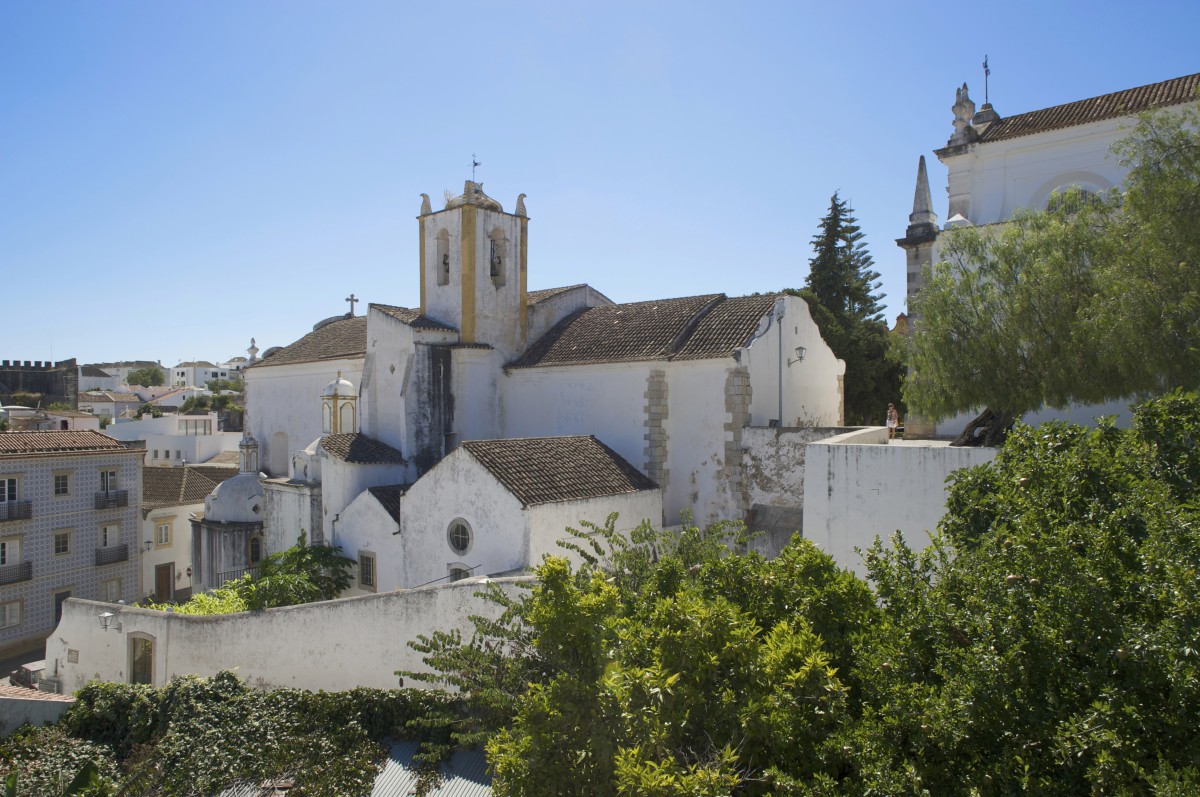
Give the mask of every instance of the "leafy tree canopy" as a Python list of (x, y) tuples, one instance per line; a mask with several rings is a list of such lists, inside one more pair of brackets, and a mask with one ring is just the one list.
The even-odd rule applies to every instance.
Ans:
[(823, 338), (837, 357), (846, 361), (845, 388), (845, 414), (848, 424), (882, 424), (888, 402), (899, 400), (902, 366), (898, 358), (891, 353), (888, 332), (879, 303), (883, 296), (877, 292), (881, 284), (852, 208), (835, 193), (831, 198), (829, 212), (820, 222), (820, 229), (811, 241), (814, 252), (803, 290), (789, 291), (805, 298)]
[(604, 527), (588, 526), (573, 549), (582, 563), (577, 569), (564, 557), (549, 557), (538, 569), (538, 582), (529, 595), (514, 599), (493, 588), (489, 594), (505, 608), (499, 622), (477, 621), (478, 634), (467, 644), (456, 634), (437, 634), (416, 644), (439, 674), (406, 674), (464, 690), (479, 719), (475, 731), (496, 731), (486, 744), (498, 794), (560, 795), (565, 772), (585, 795), (729, 794), (755, 783), (789, 782), (828, 765), (825, 739), (849, 718), (861, 684), (840, 674), (850, 670), (856, 638), (877, 611), (869, 589), (808, 542), (797, 539), (775, 560), (729, 550), (745, 541), (742, 527), (723, 524), (662, 534), (642, 525), (628, 542), (614, 532), (614, 515)]
[(1043, 406), (1061, 408), (1074, 401), (1095, 402), (1200, 385), (1200, 286), (1195, 278), (1200, 261), (1200, 109), (1148, 114), (1116, 149), (1130, 170), (1121, 190), (1088, 199), (1076, 190), (1052, 203), (1051, 211), (1019, 211), (1002, 227), (956, 229), (942, 238), (939, 261), (926, 271), (925, 286), (913, 304), (920, 318), (908, 352), (912, 371), (905, 385), (905, 399), (914, 410), (934, 419), (987, 405), (1008, 422), (1020, 413)]
[[(335, 598), (350, 586), (351, 578), (349, 572), (355, 565), (354, 560), (341, 556), (341, 546), (307, 545), (306, 535), (302, 533), (296, 545), (284, 551), (268, 555), (262, 560), (253, 574), (247, 574), (210, 591), (194, 595), (185, 603), (169, 608), (178, 613), (204, 615), (233, 613), (292, 605)], [(149, 603), (149, 608), (166, 610), (170, 604)]]
[(205, 384), (206, 389), (218, 394), (224, 391), (241, 392), (245, 390), (244, 380), (239, 377), (232, 379), (225, 379), (221, 378), (208, 380)]
[(1093, 430), (1058, 423), (1032, 428), (1018, 425), (994, 463), (960, 473), (952, 486), (941, 537), (921, 555), (901, 544), (890, 551), (877, 543), (868, 560), (885, 618), (857, 663), (865, 697), (862, 723), (844, 738), (854, 754), (851, 793), (1009, 794), (1034, 792), (1053, 795), (1195, 793), (1200, 747), (1200, 505), (1200, 398), (1178, 393), (1137, 408), (1132, 429), (1121, 431), (1106, 423)]
[(161, 369), (150, 367), (136, 369), (129, 372), (126, 381), (128, 385), (136, 385), (145, 387), (160, 386), (164, 384), (164, 375)]

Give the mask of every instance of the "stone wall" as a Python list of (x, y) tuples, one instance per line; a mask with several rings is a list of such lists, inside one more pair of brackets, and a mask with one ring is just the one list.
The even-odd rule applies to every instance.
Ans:
[(665, 370), (655, 369), (650, 371), (646, 381), (646, 389), (643, 395), (645, 399), (644, 438), (646, 442), (645, 453), (645, 471), (648, 476), (660, 485), (665, 484), (669, 478), (669, 472), (666, 465), (668, 449), (668, 436), (665, 425), (669, 415), (668, 392), (668, 384)]
[(0, 404), (13, 404), (12, 395), (18, 393), (38, 394), (43, 408), (51, 403), (60, 402), (69, 404), (72, 409), (77, 409), (79, 388), (77, 360), (71, 359), (52, 363), (48, 361), (0, 361)]

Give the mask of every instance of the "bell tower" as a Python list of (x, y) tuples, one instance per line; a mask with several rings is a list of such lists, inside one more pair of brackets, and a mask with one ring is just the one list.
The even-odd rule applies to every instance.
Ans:
[(525, 344), (527, 276), (527, 218), (524, 207), (524, 195), (518, 198), (515, 213), (506, 213), (499, 202), (484, 194), (482, 184), (467, 180), (461, 195), (447, 200), (445, 209), (434, 212), (425, 194), (418, 220), (420, 228), (421, 312), (431, 318), (453, 326), (459, 330), (461, 343), (487, 344), (513, 357)]

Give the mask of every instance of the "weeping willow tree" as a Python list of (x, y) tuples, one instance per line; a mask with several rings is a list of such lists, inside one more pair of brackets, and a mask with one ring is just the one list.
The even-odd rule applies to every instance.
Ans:
[(907, 352), (911, 371), (903, 393), (912, 410), (932, 419), (988, 407), (982, 443), (995, 444), (1022, 413), (1042, 407), (1062, 408), (1074, 402), (1090, 403), (1154, 394), (1178, 386), (1193, 388), (1200, 382), (1200, 158), (1200, 112), (1194, 107), (1184, 111), (1159, 111), (1141, 118), (1135, 130), (1115, 148), (1130, 172), (1119, 190), (1089, 196), (1075, 188), (1056, 198), (1046, 211), (1019, 211), (1005, 224), (953, 230), (942, 238), (939, 262), (926, 267), (925, 286), (912, 304), (920, 320)]

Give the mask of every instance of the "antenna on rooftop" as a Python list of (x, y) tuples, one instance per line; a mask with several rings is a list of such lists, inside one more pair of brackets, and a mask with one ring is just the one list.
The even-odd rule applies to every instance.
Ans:
[(990, 75), (990, 68), (988, 62), (988, 57), (986, 54), (982, 65), (985, 76), (985, 105), (989, 104), (988, 89), (988, 79)]

